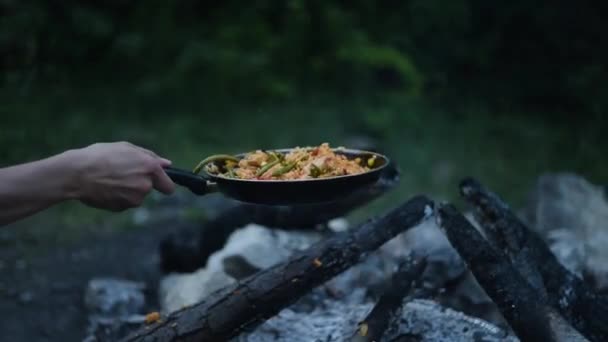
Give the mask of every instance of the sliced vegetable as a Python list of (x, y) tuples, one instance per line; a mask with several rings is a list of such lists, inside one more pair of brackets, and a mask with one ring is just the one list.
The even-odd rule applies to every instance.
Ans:
[(261, 176), (273, 167), (279, 163), (280, 163), (280, 159), (275, 156), (275, 158), (273, 161), (269, 162), (263, 166), (256, 172), (256, 176), (259, 177)]
[(286, 164), (286, 165), (279, 169), (274, 172), (273, 172), (272, 176), (277, 177), (282, 175), (290, 171), (296, 166), (297, 162), (295, 161), (291, 162)]
[(375, 163), (376, 159), (376, 155), (373, 156), (367, 160), (367, 163), (369, 167), (373, 167)]
[(318, 178), (321, 174), (321, 170), (314, 164), (311, 164), (310, 172), (310, 176), (314, 178)]
[(213, 155), (206, 158), (199, 162), (193, 170), (193, 173), (197, 174), (201, 171), (204, 166), (210, 163), (220, 161), (231, 161), (237, 163), (239, 162), (239, 159), (230, 155), (221, 154), (217, 155)]

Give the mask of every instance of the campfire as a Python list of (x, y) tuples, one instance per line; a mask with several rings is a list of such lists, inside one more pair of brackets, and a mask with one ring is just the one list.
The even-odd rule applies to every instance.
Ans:
[(162, 265), (166, 275), (159, 287), (160, 313), (133, 329), (123, 341), (608, 341), (608, 299), (559, 259), (543, 238), (516, 215), (501, 198), (474, 179), (465, 179), (460, 184), (460, 193), (474, 210), (461, 212), (453, 204), (435, 202), (425, 196), (414, 196), (384, 215), (351, 227), (341, 217), (387, 192), (399, 181), (395, 167), (387, 169), (376, 184), (334, 203), (285, 207), (240, 204), (229, 208), (193, 235), (175, 234), (161, 244)]

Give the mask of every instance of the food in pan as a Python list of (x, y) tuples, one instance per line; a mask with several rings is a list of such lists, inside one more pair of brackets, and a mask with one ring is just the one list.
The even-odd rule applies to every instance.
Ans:
[(285, 153), (274, 151), (258, 150), (238, 158), (233, 156), (225, 155), (212, 156), (204, 160), (194, 169), (194, 173), (198, 173), (204, 168), (208, 173), (224, 177), (248, 180), (298, 180), (320, 178), (326, 178), (364, 173), (374, 167), (375, 159), (374, 155), (367, 159), (359, 158), (349, 159), (343, 154), (330, 147), (328, 143), (324, 143), (319, 146), (302, 148), (298, 147)]

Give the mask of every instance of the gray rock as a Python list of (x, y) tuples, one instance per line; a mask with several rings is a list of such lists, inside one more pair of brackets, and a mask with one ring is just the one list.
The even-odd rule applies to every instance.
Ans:
[[(321, 233), (310, 231), (287, 231), (273, 230), (253, 223), (233, 232), (223, 248), (213, 254), (208, 258), (206, 266), (192, 273), (182, 274), (169, 274), (161, 280), (159, 291), (161, 310), (165, 312), (172, 312), (186, 306), (197, 303), (211, 293), (237, 281), (240, 277), (254, 269), (262, 269), (267, 268), (287, 259), (293, 252), (306, 248), (321, 238)], [(242, 270), (235, 268), (241, 266)]]
[(145, 288), (145, 284), (125, 280), (109, 278), (97, 278), (89, 281), (88, 285), (85, 291), (84, 299), (85, 305), (91, 314), (109, 317), (125, 317), (134, 314), (140, 313), (145, 304), (145, 297), (143, 293)]
[(400, 319), (395, 321), (385, 333), (381, 341), (392, 341), (396, 340), (401, 336), (414, 336), (419, 341), (485, 341), (489, 342), (496, 341), (520, 341), (516, 337), (512, 335), (492, 324), (480, 319), (471, 317), (464, 314), (444, 307), (432, 301), (426, 300), (416, 300), (408, 302), (403, 308)]
[(143, 322), (146, 317), (141, 314), (145, 304), (145, 297), (143, 291), (146, 289), (144, 284), (121, 279), (107, 278), (97, 278), (89, 281), (84, 297), (85, 306), (89, 312), (88, 320), (88, 324), (84, 341), (114, 341), (125, 335), (132, 329)]
[(605, 188), (593, 184), (578, 175), (570, 173), (552, 173), (540, 176), (529, 196), (525, 206), (520, 213), (523, 220), (527, 223), (547, 241), (551, 249), (563, 265), (579, 276), (589, 275), (599, 289), (608, 289), (608, 228), (608, 202), (605, 197)]

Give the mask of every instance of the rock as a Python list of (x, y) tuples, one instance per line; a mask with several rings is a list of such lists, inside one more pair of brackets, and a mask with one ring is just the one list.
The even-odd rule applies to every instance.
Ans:
[(243, 256), (237, 255), (233, 255), (226, 257), (222, 260), (224, 272), (229, 276), (236, 280), (240, 280), (252, 275), (261, 270), (260, 268), (254, 266), (246, 260)]
[(145, 284), (125, 280), (109, 278), (97, 278), (89, 281), (88, 285), (85, 292), (84, 301), (87, 308), (91, 314), (109, 317), (125, 317), (135, 314), (140, 313), (145, 304), (145, 297), (143, 292), (145, 288)]
[(574, 273), (582, 277), (588, 276), (597, 288), (601, 290), (608, 289), (608, 232), (608, 202), (605, 195), (604, 187), (592, 184), (581, 176), (571, 173), (551, 173), (540, 176), (529, 195), (525, 206), (520, 212), (520, 216), (531, 228), (540, 233), (562, 264)]
[[(191, 305), (203, 299), (210, 293), (234, 282), (244, 274), (254, 269), (267, 268), (288, 258), (294, 251), (304, 249), (320, 239), (320, 233), (309, 231), (305, 232), (272, 230), (262, 226), (251, 224), (232, 233), (223, 248), (210, 256), (207, 261), (206, 266), (192, 273), (184, 274), (172, 273), (163, 278), (159, 288), (161, 307), (163, 312), (172, 312), (184, 306)], [(224, 267), (229, 266), (228, 272)], [(242, 258), (233, 258), (237, 256)]]
[(144, 207), (141, 207), (134, 210), (132, 218), (134, 224), (137, 225), (142, 225), (148, 222), (151, 216), (150, 210)]
[(400, 319), (394, 322), (385, 333), (381, 341), (393, 341), (402, 336), (415, 336), (418, 341), (485, 341), (489, 342), (494, 341), (520, 341), (514, 336), (509, 334), (505, 331), (492, 324), (480, 319), (471, 317), (459, 312), (444, 307), (432, 301), (424, 300), (414, 300), (404, 305)]
[(88, 285), (85, 291), (84, 302), (86, 307), (89, 312), (87, 334), (84, 339), (87, 341), (115, 341), (125, 336), (143, 322), (145, 318), (142, 314), (145, 304), (145, 297), (143, 292), (145, 289), (145, 284), (126, 280), (110, 278), (96, 278), (89, 281)]
[(336, 232), (340, 232), (348, 230), (349, 226), (349, 221), (344, 218), (337, 218), (330, 220), (327, 224), (327, 226), (331, 231)]

